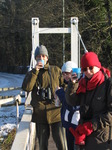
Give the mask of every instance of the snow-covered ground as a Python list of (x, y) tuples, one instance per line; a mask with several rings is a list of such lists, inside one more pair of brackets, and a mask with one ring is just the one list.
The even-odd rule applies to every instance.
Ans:
[[(16, 127), (17, 118), (16, 117), (16, 106), (9, 106), (5, 107), (1, 107), (0, 110), (0, 137), (3, 136), (7, 136), (8, 133), (15, 127)], [(14, 74), (2, 73), (0, 71), (0, 88), (11, 87), (21, 87), (22, 83), (23, 80), (25, 75), (18, 74)], [(0, 96), (8, 96), (6, 95), (11, 96), (9, 95), (17, 96), (15, 95), (20, 94), (20, 90), (15, 90), (17, 91), (4, 92), (0, 92)], [(22, 106), (19, 106), (19, 118), (20, 120), (24, 112), (24, 105), (20, 105)], [(25, 100), (25, 98), (22, 98), (22, 102), (26, 101)]]

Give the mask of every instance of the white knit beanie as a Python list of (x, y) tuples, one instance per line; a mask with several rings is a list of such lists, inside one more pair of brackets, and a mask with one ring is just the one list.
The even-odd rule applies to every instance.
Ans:
[(67, 62), (63, 64), (62, 68), (62, 72), (71, 72), (72, 70), (72, 68), (78, 68), (77, 64), (72, 61), (67, 61)]

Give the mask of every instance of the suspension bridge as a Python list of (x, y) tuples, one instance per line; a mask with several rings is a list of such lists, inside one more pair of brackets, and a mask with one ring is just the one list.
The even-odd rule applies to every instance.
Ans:
[[(67, 33), (71, 34), (71, 61), (75, 62), (80, 68), (80, 42), (79, 42), (80, 40), (84, 48), (84, 51), (87, 52), (86, 48), (83, 42), (80, 34), (78, 30), (78, 18), (76, 17), (71, 17), (70, 24), (71, 26), (68, 28), (39, 28), (39, 18), (32, 18), (32, 49), (30, 66), (30, 70), (34, 67), (36, 62), (35, 61), (34, 55), (36, 47), (39, 46), (39, 35), (42, 34), (51, 34), (56, 33), (60, 34)], [(35, 149), (35, 135), (36, 137), (35, 123), (32, 123), (31, 120), (32, 116), (32, 112), (33, 110), (31, 104), (30, 106), (31, 96), (31, 91), (30, 93), (26, 93), (25, 98), (26, 96), (25, 107), (25, 111), (20, 122), (17, 121), (17, 131), (11, 150), (33, 150)], [(18, 109), (20, 101), (21, 95), (17, 95), (17, 96), (11, 99), (10, 101), (15, 101), (17, 109), (17, 118), (18, 120), (18, 113), (19, 115)], [(56, 147), (53, 141), (52, 136), (50, 136), (48, 149), (51, 150), (56, 150)], [(0, 91), (7, 90), (13, 90), (13, 88), (3, 89), (1, 87)], [(38, 148), (36, 149), (39, 149), (39, 147), (38, 144), (36, 145)], [(20, 88), (22, 87), (16, 87), (16, 89)]]

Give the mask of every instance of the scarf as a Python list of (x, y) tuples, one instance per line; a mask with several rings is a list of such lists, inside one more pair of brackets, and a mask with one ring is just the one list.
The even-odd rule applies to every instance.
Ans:
[(101, 68), (96, 74), (95, 73), (89, 81), (87, 78), (88, 77), (81, 78), (79, 82), (79, 86), (76, 93), (78, 94), (79, 93), (85, 93), (87, 89), (88, 90), (92, 90), (95, 89), (98, 84), (98, 86), (101, 85), (105, 80), (105, 75), (103, 74), (107, 74), (109, 78), (110, 76), (110, 71), (107, 69), (103, 67), (101, 67)]

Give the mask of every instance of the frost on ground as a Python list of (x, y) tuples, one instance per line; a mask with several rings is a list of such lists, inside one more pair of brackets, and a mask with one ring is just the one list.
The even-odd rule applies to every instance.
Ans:
[[(0, 108), (0, 137), (2, 137), (3, 135), (3, 137), (7, 135), (12, 129), (16, 127), (17, 122), (16, 111), (16, 107), (14, 106), (10, 106), (8, 107), (4, 107)], [(24, 112), (24, 106), (19, 106), (19, 121), (20, 121)]]
[(7, 136), (9, 132), (10, 133), (15, 127), (16, 129), (16, 124), (11, 124), (7, 123), (6, 125), (0, 126), (0, 136), (3, 137)]
[[(16, 113), (17, 115), (16, 110), (16, 106), (8, 106), (6, 107), (1, 107), (0, 110), (0, 137), (3, 136), (7, 136), (8, 133), (16, 127), (17, 120)], [(2, 73), (0, 71), (0, 88), (9, 87), (21, 87), (24, 76), (25, 75), (21, 75), (17, 74), (19, 75), (14, 74)], [(19, 108), (19, 121), (20, 121), (22, 116), (24, 112), (24, 105), (20, 105)], [(12, 94), (10, 90), (10, 92), (11, 94), (16, 96), (16, 95), (20, 93), (20, 91), (12, 91)], [(22, 101), (25, 102), (25, 98), (22, 98)], [(0, 96), (1, 95), (4, 93), (0, 92)], [(10, 94), (7, 92), (5, 92), (5, 94)]]

